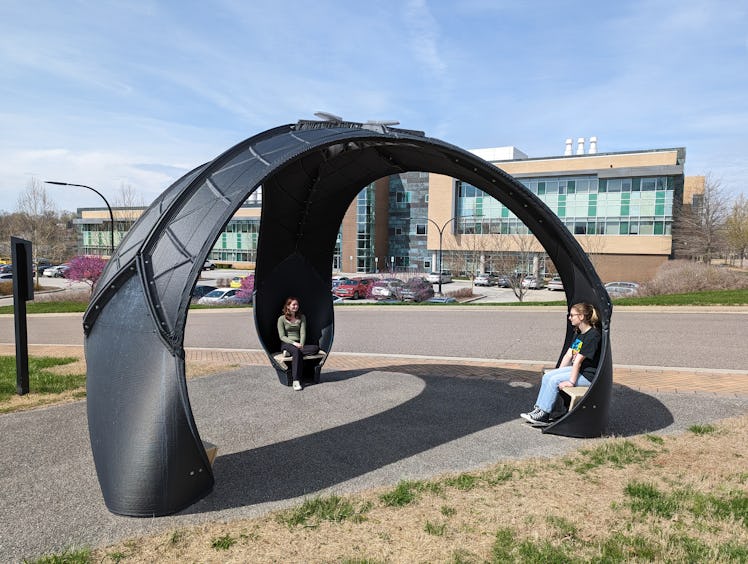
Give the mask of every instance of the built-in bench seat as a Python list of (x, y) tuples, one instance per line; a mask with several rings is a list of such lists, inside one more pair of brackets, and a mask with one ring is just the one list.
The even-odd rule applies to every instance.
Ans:
[(590, 388), (587, 386), (575, 386), (569, 387), (560, 388), (560, 391), (566, 394), (570, 399), (568, 411), (571, 411), (580, 400), (581, 400)]
[[(320, 382), (320, 376), (321, 366), (325, 361), (327, 353), (321, 350), (318, 353), (302, 356), (304, 365), (302, 373), (302, 379), (307, 382), (312, 381), (316, 384)], [(293, 382), (291, 376), (292, 363), (293, 357), (288, 353), (284, 351), (272, 354), (273, 359), (280, 365), (286, 367), (285, 378), (285, 382), (282, 375), (279, 374), (279, 378), (284, 385), (291, 386)]]
[[(279, 364), (285, 363), (289, 363), (292, 361), (292, 357), (289, 353), (285, 352), (274, 353), (273, 357)], [(319, 351), (318, 353), (310, 355), (304, 355), (303, 358), (304, 361), (311, 360), (321, 360), (325, 358), (327, 354), (325, 351)]]
[(203, 440), (202, 443), (209, 461), (210, 465), (212, 466), (217, 454), (218, 446), (210, 442)]

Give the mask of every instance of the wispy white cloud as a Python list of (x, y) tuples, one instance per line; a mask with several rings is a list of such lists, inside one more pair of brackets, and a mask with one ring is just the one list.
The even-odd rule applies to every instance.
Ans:
[(439, 25), (430, 11), (426, 0), (408, 0), (404, 5), (405, 27), (410, 39), (415, 59), (419, 63), (424, 65), (429, 72), (440, 78), (444, 76), (447, 71), (447, 66), (440, 53), (439, 44)]
[(321, 0), (312, 5), (294, 0), (216, 0), (179, 4), (140, 0), (126, 3), (58, 2), (35, 0), (30, 8), (19, 3), (0, 3), (0, 132), (0, 208), (9, 209), (30, 175), (74, 181), (115, 189), (124, 181), (151, 195), (162, 190), (184, 170), (191, 169), (245, 138), (279, 124), (312, 117), (314, 110), (329, 111), (353, 120), (392, 119), (464, 147), (514, 145), (535, 157), (561, 153), (565, 137), (598, 135), (602, 151), (686, 145), (688, 152), (686, 171), (725, 168), (724, 182), (734, 190), (748, 190), (743, 178), (748, 178), (745, 93), (748, 89), (748, 5), (730, 0), (643, 0), (614, 4), (541, 0), (532, 4), (473, 0), (451, 3), (433, 0), (360, 4)]

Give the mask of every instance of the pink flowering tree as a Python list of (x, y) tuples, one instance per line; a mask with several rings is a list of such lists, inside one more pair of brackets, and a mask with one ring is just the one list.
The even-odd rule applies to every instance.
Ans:
[(97, 282), (101, 276), (108, 261), (102, 257), (96, 256), (76, 256), (69, 261), (69, 267), (64, 274), (65, 278), (76, 281), (85, 282), (91, 287), (91, 294)]
[(250, 274), (242, 279), (240, 288), (236, 295), (240, 300), (245, 301), (246, 299), (246, 303), (251, 303), (253, 295), (255, 280), (254, 274)]

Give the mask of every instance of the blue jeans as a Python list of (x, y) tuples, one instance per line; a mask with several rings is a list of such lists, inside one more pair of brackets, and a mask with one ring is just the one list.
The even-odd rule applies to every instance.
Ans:
[[(568, 380), (572, 369), (571, 365), (566, 367), (558, 368), (545, 373), (542, 378), (541, 387), (536, 402), (537, 407), (548, 413), (552, 411), (559, 393), (558, 384)], [(585, 378), (580, 374), (577, 381), (577, 386), (590, 386), (591, 382)]]

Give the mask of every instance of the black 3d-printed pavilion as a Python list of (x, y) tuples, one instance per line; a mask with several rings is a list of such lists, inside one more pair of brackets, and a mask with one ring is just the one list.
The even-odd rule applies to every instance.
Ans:
[[(283, 370), (271, 357), (280, 347), (275, 325), (284, 297), (298, 295), (309, 318), (308, 343), (318, 339), (322, 350), (331, 351), (334, 331), (334, 313), (330, 297), (331, 267), (337, 233), (346, 209), (363, 187), (379, 178), (409, 171), (433, 172), (464, 180), (499, 200), (530, 228), (554, 263), (562, 279), (568, 304), (585, 301), (596, 306), (602, 318), (602, 359), (589, 392), (574, 409), (544, 432), (577, 437), (600, 436), (607, 422), (612, 385), (612, 367), (609, 326), (612, 309), (609, 298), (585, 253), (553, 212), (520, 183), (491, 164), (462, 149), (416, 132), (381, 125), (334, 121), (304, 121), (271, 129), (248, 139), (182, 177), (157, 198), (128, 233), (107, 266), (84, 318), (89, 428), (94, 461), (106, 505), (114, 513), (133, 516), (160, 516), (180, 511), (210, 492), (215, 480), (192, 414), (185, 379), (183, 342), (190, 295), (215, 240), (235, 212), (255, 189), (262, 186), (262, 208), (255, 277), (254, 315), (258, 336), (275, 370)], [(573, 332), (570, 324), (561, 351), (567, 349)]]

